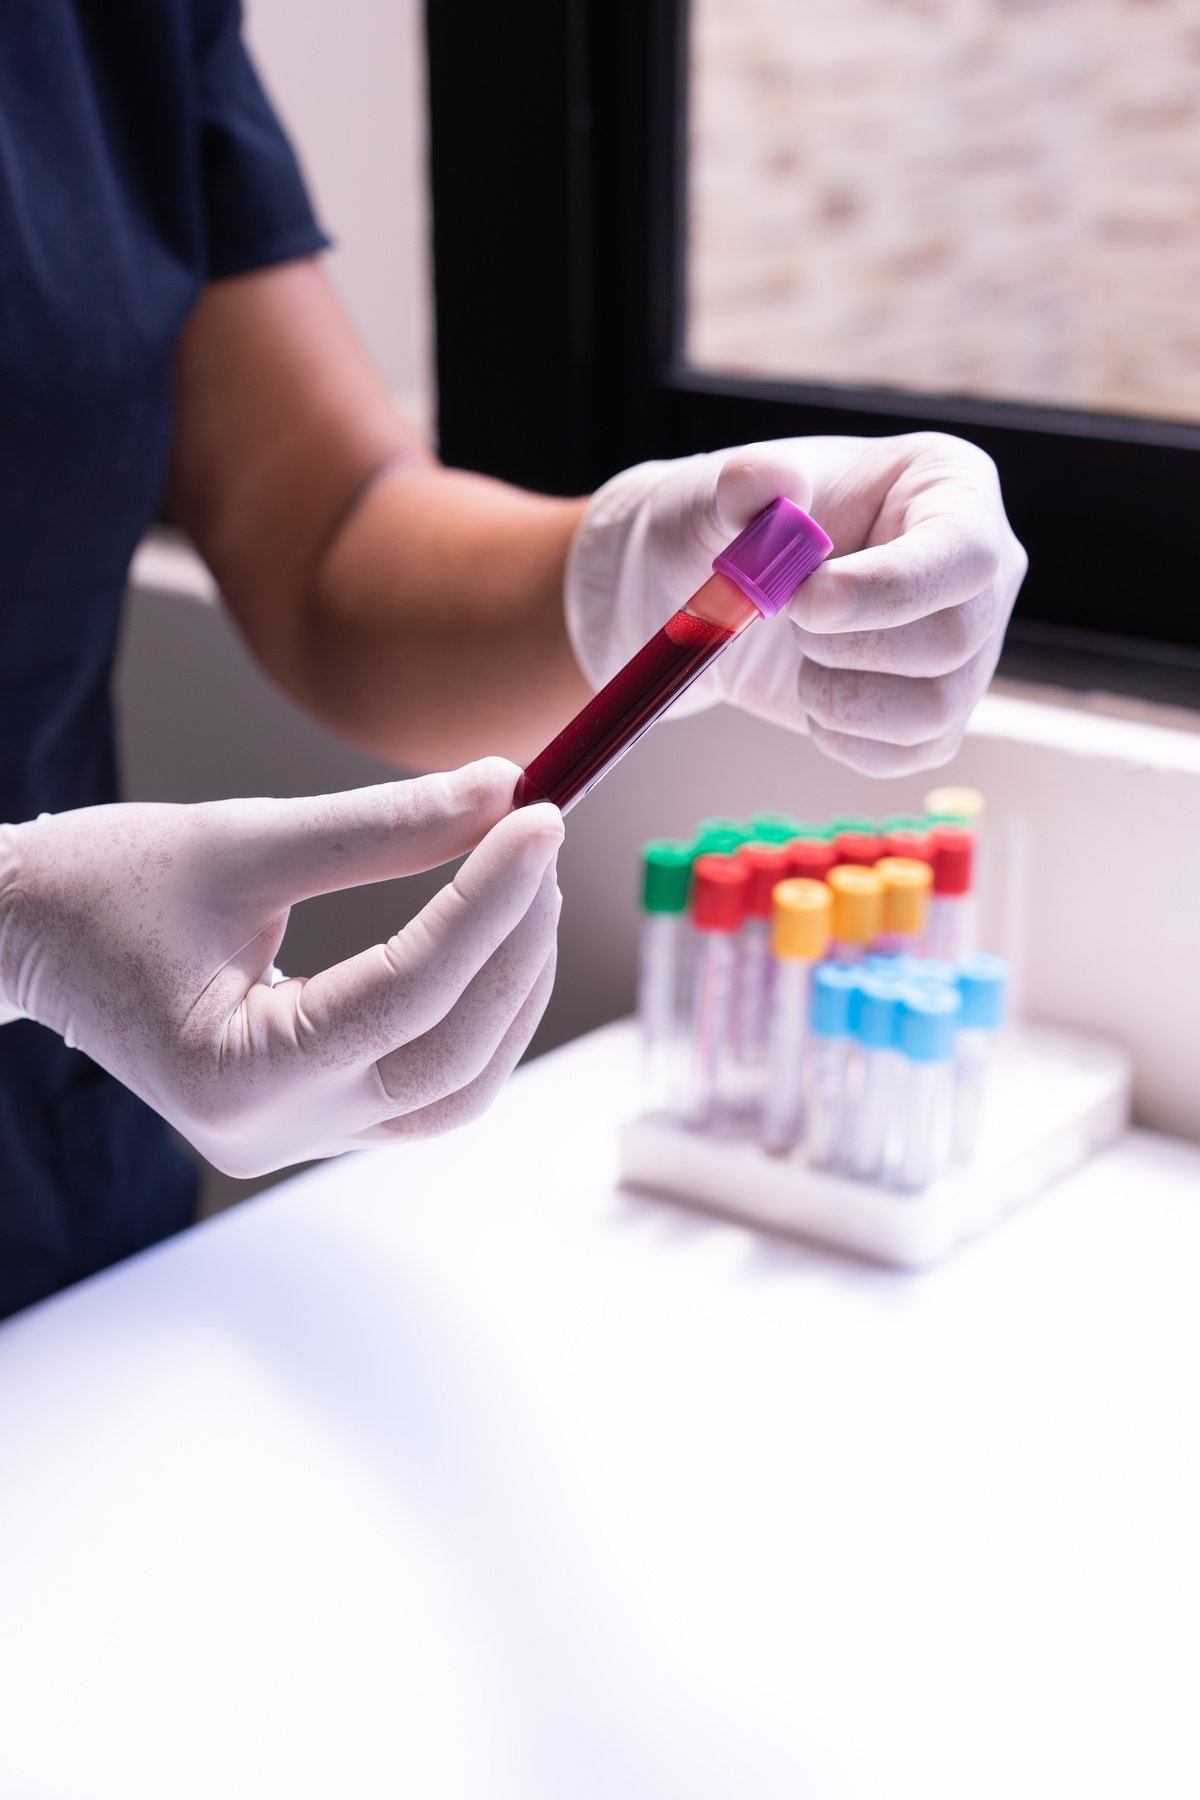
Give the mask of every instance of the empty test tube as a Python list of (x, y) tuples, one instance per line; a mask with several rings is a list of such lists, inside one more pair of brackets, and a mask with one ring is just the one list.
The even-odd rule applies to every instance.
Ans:
[(696, 829), (695, 846), (697, 854), (712, 852), (729, 854), (737, 850), (751, 838), (751, 831), (747, 825), (732, 817), (711, 817), (701, 820)]
[(974, 832), (964, 827), (939, 824), (933, 828), (933, 886), (926, 940), (927, 952), (934, 957), (954, 962), (974, 948), (974, 870), (976, 839)]
[(745, 921), (739, 934), (731, 1024), (733, 1100), (739, 1110), (752, 1111), (760, 1101), (766, 1054), (766, 1040), (772, 969), (771, 946), (772, 892), (776, 885), (789, 877), (790, 857), (782, 843), (753, 842), (745, 845), (737, 854), (746, 872)]
[(958, 990), (945, 984), (910, 984), (901, 1005), (898, 1041), (905, 1063), (903, 1082), (903, 1118), (895, 1180), (900, 1187), (914, 1191), (926, 1187), (944, 1167), (948, 1153), (953, 1099), (955, 1035), (962, 1005)]
[(846, 864), (832, 868), (827, 878), (832, 894), (832, 933), (831, 958), (841, 963), (859, 962), (877, 938), (882, 926), (884, 882), (874, 869)]
[(884, 882), (882, 927), (874, 945), (875, 953), (887, 955), (917, 954), (922, 946), (932, 885), (932, 871), (929, 864), (916, 858), (884, 857), (875, 864), (875, 871)]
[(802, 833), (802, 823), (790, 815), (776, 812), (765, 812), (752, 815), (748, 821), (751, 838), (756, 842), (784, 844)]
[(967, 954), (975, 948), (978, 941), (977, 908), (989, 882), (984, 825), (985, 797), (979, 789), (963, 785), (947, 785), (930, 790), (924, 797), (930, 833), (941, 827), (949, 827), (969, 831), (974, 837), (970, 905), (964, 909), (965, 930), (958, 954)]
[(837, 865), (838, 857), (832, 841), (826, 838), (814, 836), (800, 836), (789, 841), (787, 847), (790, 859), (790, 874), (792, 878), (826, 881), (831, 870)]
[(841, 1152), (847, 1111), (847, 1084), (850, 1044), (850, 1005), (857, 979), (855, 969), (825, 961), (813, 970), (809, 1030), (808, 1074), (805, 1143), (808, 1159), (815, 1168), (832, 1166)]
[(832, 840), (839, 864), (871, 867), (885, 854), (884, 839), (880, 833), (861, 831), (839, 831)]
[(876, 1179), (887, 1172), (894, 1163), (904, 1062), (899, 1050), (899, 1017), (907, 988), (905, 980), (891, 971), (865, 970), (860, 971), (850, 1008), (850, 1019), (861, 1076), (849, 1137), (848, 1160), (850, 1171), (861, 1179)]
[(806, 1056), (813, 967), (825, 956), (830, 940), (831, 894), (824, 882), (791, 878), (775, 886), (772, 898), (771, 947), (774, 963), (765, 1082), (763, 1091), (761, 1136), (764, 1147), (775, 1155), (788, 1152), (800, 1141), (804, 1131)]
[(644, 1103), (646, 1110), (675, 1109), (679, 1100), (684, 1032), (682, 970), (687, 928), (686, 913), (693, 854), (691, 846), (672, 840), (656, 840), (642, 847), (642, 916), (637, 997), (643, 1052)]
[(736, 938), (744, 922), (747, 874), (738, 856), (710, 852), (697, 856), (692, 869), (690, 920), (695, 937), (690, 1040), (682, 1108), (685, 1122), (697, 1127), (712, 1122), (723, 1110), (726, 1089), (729, 1029), (736, 958)]
[(932, 823), (953, 823), (980, 832), (985, 805), (984, 796), (979, 790), (965, 786), (944, 786), (932, 790), (926, 794), (924, 801), (927, 819)]
[(930, 830), (922, 821), (914, 825), (892, 825), (885, 830), (883, 838), (883, 857), (922, 861), (930, 865), (933, 861), (933, 844)]
[(1002, 957), (978, 952), (961, 960), (957, 973), (962, 1009), (956, 1047), (953, 1124), (951, 1154), (955, 1161), (971, 1161), (976, 1150), (989, 1061), (995, 1037), (1004, 1021), (1008, 983), (1008, 965)]

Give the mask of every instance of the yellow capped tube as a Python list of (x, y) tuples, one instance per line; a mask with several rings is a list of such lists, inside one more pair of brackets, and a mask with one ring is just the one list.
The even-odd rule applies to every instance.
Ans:
[(799, 1143), (804, 1133), (806, 1103), (807, 1043), (812, 966), (826, 956), (831, 942), (833, 895), (826, 882), (794, 877), (776, 884), (772, 891), (771, 939), (774, 967), (761, 1124), (762, 1145), (773, 1154), (787, 1154)]
[(771, 940), (772, 954), (777, 958), (817, 961), (826, 955), (831, 941), (833, 899), (830, 887), (825, 882), (806, 878), (790, 878), (776, 884), (772, 891)]
[(916, 859), (890, 857), (881, 859), (874, 868), (884, 883), (882, 926), (874, 947), (881, 954), (914, 953), (925, 931), (933, 876), (930, 864)]
[(883, 924), (884, 880), (874, 869), (852, 864), (842, 864), (830, 872), (828, 882), (832, 895), (832, 959), (842, 963), (859, 962), (879, 936)]

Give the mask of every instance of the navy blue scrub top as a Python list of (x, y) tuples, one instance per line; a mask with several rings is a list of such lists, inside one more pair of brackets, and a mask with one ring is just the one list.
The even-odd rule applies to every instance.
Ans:
[[(109, 688), (120, 603), (132, 552), (160, 502), (172, 428), (172, 350), (204, 283), (318, 251), (323, 245), (296, 162), (242, 46), (237, 0), (0, 0), (0, 819), (13, 821), (117, 798)], [(0, 1316), (184, 1226), (193, 1214), (195, 1173), (156, 1115), (91, 1062), (40, 1026), (23, 1021), (0, 1027)]]

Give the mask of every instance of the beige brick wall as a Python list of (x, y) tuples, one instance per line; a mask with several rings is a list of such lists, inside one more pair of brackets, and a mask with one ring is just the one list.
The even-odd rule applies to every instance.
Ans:
[(980, 394), (1200, 421), (1200, 3), (1196, 0), (694, 0), (688, 350), (697, 363), (754, 372)]

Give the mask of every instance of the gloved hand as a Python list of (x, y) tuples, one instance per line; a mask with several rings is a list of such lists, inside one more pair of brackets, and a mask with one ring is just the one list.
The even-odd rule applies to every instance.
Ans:
[(977, 447), (946, 434), (922, 433), (881, 439), (838, 437), (788, 439), (635, 467), (615, 477), (592, 497), (570, 549), (565, 597), (568, 630), (580, 666), (600, 687), (709, 575), (713, 558), (770, 500), (782, 494), (809, 511), (834, 541), (834, 554), (807, 580), (778, 619), (756, 623), (675, 704), (677, 716), (723, 698), (783, 726), (808, 730), (820, 750), (868, 774), (900, 774), (935, 766), (955, 754), (971, 711), (991, 679), (1027, 560), (1006, 519), (994, 463)]
[[(555, 808), (539, 805), (509, 813), (517, 768), (495, 757), (458, 771), (318, 798), (237, 800), (195, 806), (111, 805), (0, 827), (0, 1018), (27, 1015), (63, 1035), (144, 1098), (221, 1170), (243, 1176), (357, 1146), (442, 1131), (482, 1112), (520, 1057), (540, 1017), (552, 984), (559, 899), (554, 868), (563, 825)], [(306, 980), (277, 978), (272, 965), (294, 900), (430, 868), (476, 846), (457, 876), (396, 936)]]

